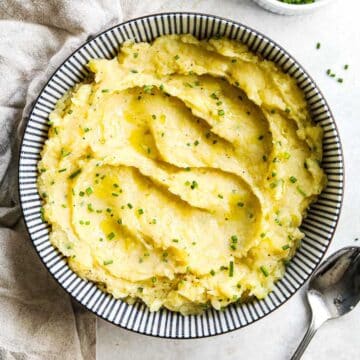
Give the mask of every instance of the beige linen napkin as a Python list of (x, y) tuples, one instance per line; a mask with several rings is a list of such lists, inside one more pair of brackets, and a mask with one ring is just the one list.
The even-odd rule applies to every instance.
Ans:
[(94, 34), (122, 20), (120, 4), (117, 0), (42, 0), (1, 0), (0, 5), (0, 360), (51, 359), (72, 360), (83, 359), (90, 360), (95, 359), (95, 317), (85, 310), (73, 304), (68, 296), (54, 281), (41, 263), (34, 250), (26, 233), (20, 214), (17, 193), (17, 164), (19, 141), (25, 122), (21, 120), (47, 78), (72, 50), (83, 42), (89, 34)]

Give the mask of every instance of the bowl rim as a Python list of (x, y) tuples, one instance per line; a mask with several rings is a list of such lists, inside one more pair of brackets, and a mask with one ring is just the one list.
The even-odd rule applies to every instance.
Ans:
[[(91, 34), (64, 59), (54, 70), (48, 77), (46, 81), (39, 91), (37, 96), (32, 102), (29, 110), (21, 116), (24, 121), (18, 152), (18, 163), (17, 168), (18, 172), (18, 194), (21, 213), (21, 217), (24, 221), (26, 231), (33, 248), (42, 263), (48, 272), (60, 287), (71, 299), (91, 313), (113, 325), (127, 331), (141, 335), (169, 340), (191, 340), (207, 338), (227, 334), (244, 328), (266, 317), (276, 311), (291, 299), (308, 281), (321, 263), (333, 240), (340, 218), (343, 204), (345, 189), (345, 167), (343, 149), (339, 131), (333, 114), (322, 92), (314, 80), (300, 63), (280, 45), (269, 37), (247, 25), (235, 20), (228, 19), (221, 16), (198, 12), (180, 11), (176, 12), (164, 12), (149, 14), (134, 18), (118, 23), (95, 34)], [(314, 268), (303, 283), (291, 294), (287, 298), (265, 314), (252, 321), (238, 327), (212, 334), (183, 337), (177, 336), (170, 336), (148, 333), (137, 330), (120, 325), (109, 319), (102, 314), (99, 314), (90, 308), (88, 304), (84, 304), (68, 291), (58, 278), (55, 277), (35, 246), (27, 223), (25, 217), (20, 187), (20, 163), (22, 156), (21, 148), (22, 149), (28, 123), (36, 105), (41, 95), (59, 69), (77, 52), (83, 47), (94, 39), (111, 30), (129, 23), (140, 21), (144, 19), (166, 16), (197, 16), (216, 19), (222, 22), (230, 23), (251, 31), (258, 37), (262, 37), (270, 43), (276, 46), (288, 57), (293, 60), (313, 84), (321, 97), (326, 108), (332, 120), (331, 122), (337, 135), (337, 140), (339, 147), (338, 155), (340, 159), (342, 174), (342, 178), (340, 191), (339, 207), (335, 222), (328, 242), (318, 259)], [(162, 311), (161, 308), (158, 312)]]

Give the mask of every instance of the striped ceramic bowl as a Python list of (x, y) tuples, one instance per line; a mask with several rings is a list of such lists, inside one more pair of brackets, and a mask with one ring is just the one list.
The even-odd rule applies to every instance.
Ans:
[[(225, 333), (248, 325), (266, 316), (288, 300), (307, 280), (323, 257), (334, 234), (342, 202), (343, 188), (343, 163), (341, 146), (338, 133), (333, 117), (323, 96), (313, 81), (300, 65), (281, 47), (265, 36), (239, 23), (214, 16), (190, 13), (167, 13), (143, 17), (123, 23), (94, 36), (69, 56), (50, 78), (35, 102), (29, 114), (22, 142), (19, 163), (19, 190), (23, 215), (32, 243), (44, 264), (52, 275), (67, 292), (88, 309), (104, 319), (116, 325), (139, 333), (168, 338), (197, 338)], [(85, 65), (90, 58), (110, 58), (114, 57), (120, 45), (126, 40), (151, 41), (160, 35), (190, 33), (201, 39), (220, 35), (243, 42), (262, 57), (273, 61), (286, 72), (296, 79), (299, 86), (305, 93), (313, 119), (324, 128), (323, 147), (324, 151), (323, 166), (330, 181), (316, 203), (312, 205), (301, 228), (306, 235), (301, 246), (287, 268), (284, 278), (277, 282), (275, 289), (264, 300), (243, 304), (233, 304), (220, 312), (210, 309), (201, 315), (185, 316), (166, 310), (151, 313), (144, 304), (140, 302), (130, 305), (104, 292), (93, 283), (79, 278), (68, 266), (66, 260), (49, 242), (49, 225), (41, 220), (41, 200), (36, 187), (37, 171), (37, 163), (40, 158), (40, 153), (48, 134), (47, 120), (57, 101), (67, 90), (86, 76), (88, 72)]]

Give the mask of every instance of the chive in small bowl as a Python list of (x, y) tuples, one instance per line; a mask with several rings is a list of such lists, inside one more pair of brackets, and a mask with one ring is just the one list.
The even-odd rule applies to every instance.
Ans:
[(252, 0), (262, 7), (267, 10), (281, 15), (301, 15), (309, 13), (322, 7), (336, 0)]

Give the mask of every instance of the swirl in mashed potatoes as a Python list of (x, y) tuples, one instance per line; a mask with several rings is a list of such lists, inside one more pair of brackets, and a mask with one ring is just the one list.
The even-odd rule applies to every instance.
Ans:
[(311, 121), (303, 95), (294, 81), (271, 62), (262, 59), (249, 51), (245, 45), (226, 39), (199, 41), (190, 35), (158, 37), (153, 43), (125, 43), (115, 59), (93, 59), (87, 64), (95, 79), (77, 85), (58, 102), (50, 117), (49, 137), (43, 150), (39, 168), (38, 188), (44, 200), (43, 216), (52, 226), (50, 240), (68, 259), (70, 267), (82, 277), (96, 282), (115, 297), (131, 301), (142, 299), (153, 312), (163, 306), (183, 314), (196, 313), (210, 305), (218, 309), (237, 301), (244, 301), (251, 297), (263, 298), (272, 290), (275, 281), (283, 276), (286, 262), (293, 256), (303, 235), (299, 228), (308, 206), (323, 189), (326, 179), (319, 165), (322, 157), (322, 129)]

